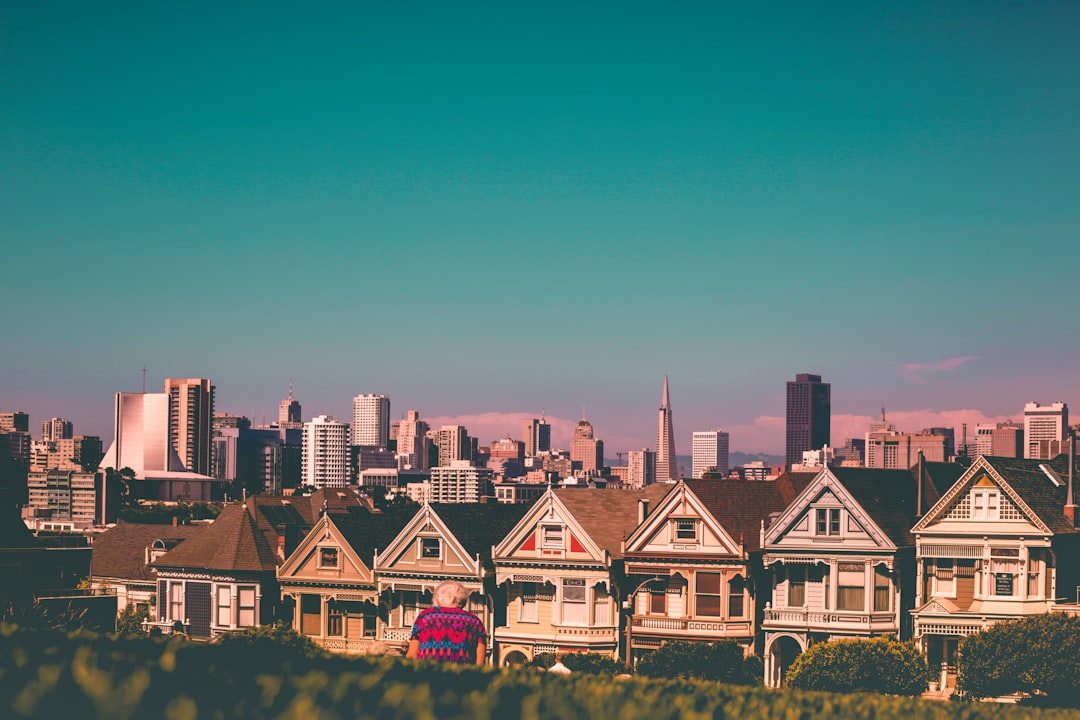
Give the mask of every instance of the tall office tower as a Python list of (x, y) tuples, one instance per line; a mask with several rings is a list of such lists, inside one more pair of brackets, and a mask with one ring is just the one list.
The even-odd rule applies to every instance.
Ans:
[(362, 394), (353, 398), (353, 406), (352, 445), (388, 448), (389, 440), (390, 414), (390, 399), (384, 395)]
[(657, 482), (656, 475), (656, 453), (646, 448), (628, 452), (628, 462), (626, 474), (626, 484), (632, 489), (641, 489)]
[(809, 450), (818, 450), (830, 443), (831, 425), (831, 384), (821, 382), (821, 376), (807, 373), (796, 374), (795, 381), (787, 381), (786, 424), (786, 462), (789, 467), (802, 461), (802, 452)]
[(210, 474), (215, 389), (210, 380), (203, 378), (165, 378), (164, 389), (169, 397), (169, 443), (182, 462), (184, 468), (171, 468), (206, 475)]
[(580, 463), (582, 471), (588, 474), (597, 474), (602, 470), (604, 462), (603, 453), (603, 442), (595, 438), (593, 426), (584, 418), (576, 425), (571, 443), (570, 456), (572, 463)]
[(170, 421), (170, 398), (168, 393), (133, 393), (119, 392), (115, 399), (114, 428), (114, 441), (102, 458), (100, 467), (121, 469), (129, 466), (141, 480), (149, 472), (181, 471), (180, 462), (170, 445), (169, 439)]
[(868, 432), (865, 437), (865, 466), (869, 468), (908, 469), (917, 463), (919, 452), (922, 452), (924, 460), (930, 462), (944, 462), (948, 460), (948, 437), (941, 434), (931, 434), (927, 432), (912, 434), (901, 433), (894, 430), (877, 432)]
[(490, 450), (490, 458), (494, 460), (501, 459), (518, 461), (519, 466), (524, 466), (525, 450), (525, 443), (508, 437), (494, 441), (491, 445)]
[(62, 418), (52, 418), (42, 423), (42, 433), (41, 440), (49, 442), (73, 438), (73, 422)]
[(446, 425), (437, 430), (435, 442), (438, 449), (438, 466), (449, 466), (452, 461), (459, 460), (473, 461), (472, 442), (464, 426), (454, 426)]
[(1023, 438), (1023, 427), (1020, 423), (1007, 422), (997, 423), (992, 433), (992, 444), (990, 453), (992, 456), (1017, 458), (1022, 456), (1024, 447)]
[(543, 416), (540, 420), (533, 418), (525, 421), (523, 431), (526, 457), (535, 457), (541, 453), (551, 450), (551, 427)]
[(298, 427), (302, 426), (301, 413), (301, 405), (293, 396), (293, 385), (291, 380), (290, 380), (288, 397), (282, 400), (279, 405), (278, 418), (278, 426), (283, 428)]
[(1049, 406), (1042, 406), (1035, 402), (1025, 404), (1024, 413), (1024, 432), (1025, 452), (1024, 457), (1028, 459), (1049, 459), (1040, 452), (1040, 441), (1061, 441), (1066, 439), (1068, 430), (1068, 408), (1064, 402), (1056, 402)]
[(407, 469), (426, 470), (428, 467), (426, 447), (426, 438), (429, 428), (427, 423), (420, 419), (418, 411), (414, 410), (406, 411), (406, 418), (399, 422), (397, 440), (398, 469)]
[(489, 495), (488, 488), (493, 478), (493, 472), (486, 468), (478, 468), (471, 466), (469, 462), (464, 460), (454, 460), (446, 466), (439, 466), (431, 469), (431, 501), (435, 503), (479, 503), (482, 497)]
[(0, 413), (0, 432), (29, 432), (29, 414), (17, 411), (8, 413)]
[(331, 416), (321, 415), (303, 424), (302, 457), (302, 466), (301, 479), (303, 484), (319, 488), (342, 488), (348, 484), (350, 464), (349, 425), (335, 420)]
[(677, 482), (679, 478), (674, 440), (674, 434), (669, 395), (668, 378), (665, 374), (663, 382), (662, 399), (659, 414), (656, 447), (656, 482), (663, 483)]
[(700, 480), (705, 472), (712, 470), (726, 475), (729, 470), (729, 434), (720, 430), (715, 430), (694, 432), (692, 436), (692, 477)]

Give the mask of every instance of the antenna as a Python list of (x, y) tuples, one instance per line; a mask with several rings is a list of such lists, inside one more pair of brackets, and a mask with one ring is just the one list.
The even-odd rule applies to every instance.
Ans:
[(881, 409), (882, 423), (886, 423), (886, 410), (884, 406), (884, 404)]
[(144, 363), (142, 370), (142, 393), (145, 394), (146, 392), (146, 378), (147, 368)]
[(289, 394), (288, 398), (290, 402), (293, 400), (293, 380), (292, 376), (290, 376), (289, 383)]

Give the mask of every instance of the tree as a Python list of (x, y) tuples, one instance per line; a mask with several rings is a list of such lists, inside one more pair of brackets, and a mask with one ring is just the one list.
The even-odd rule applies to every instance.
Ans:
[(635, 667), (638, 673), (647, 677), (666, 678), (696, 678), (738, 685), (757, 685), (763, 682), (763, 667), (760, 659), (755, 656), (746, 656), (742, 647), (733, 641), (727, 640), (713, 643), (699, 642), (671, 641), (641, 658)]
[(914, 696), (926, 691), (931, 676), (925, 658), (912, 643), (900, 642), (888, 636), (868, 639), (846, 639), (816, 644), (795, 659), (788, 672), (787, 685), (792, 688), (836, 692), (858, 692), (863, 691)]
[(117, 618), (116, 629), (118, 634), (122, 636), (133, 637), (138, 637), (145, 636), (146, 632), (142, 626), (142, 622), (149, 619), (150, 616), (148, 607), (144, 605), (129, 604), (121, 612)]
[(1080, 707), (1080, 618), (1062, 613), (1051, 613), (995, 624), (988, 629), (964, 638), (959, 647), (958, 658), (958, 690), (974, 698), (996, 697), (1019, 692), (1028, 694), (1043, 704), (1074, 707)]
[[(564, 665), (573, 672), (600, 675), (614, 675), (624, 671), (623, 664), (611, 657), (597, 653), (577, 652), (561, 653), (561, 659)], [(539, 653), (534, 657), (532, 665), (542, 669), (547, 669), (554, 665), (558, 657), (555, 653)]]

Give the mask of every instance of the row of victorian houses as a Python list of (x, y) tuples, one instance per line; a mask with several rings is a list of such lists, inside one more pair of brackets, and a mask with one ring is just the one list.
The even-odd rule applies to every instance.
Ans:
[(969, 468), (947, 463), (921, 463), (909, 471), (827, 467), (816, 473), (787, 473), (774, 481), (690, 480), (633, 491), (574, 488), (550, 489), (531, 505), (425, 505), (405, 511), (377, 511), (363, 498), (339, 489), (293, 498), (255, 496), (226, 508), (215, 522), (201, 529), (159, 527), (123, 541), (140, 575), (136, 584), (101, 566), (97, 552), (111, 534), (132, 533), (131, 526), (118, 525), (95, 544), (95, 583), (128, 586), (123, 597), (153, 605), (151, 627), (167, 632), (181, 627), (195, 638), (209, 638), (244, 627), (281, 620), (330, 650), (357, 654), (378, 643), (393, 649), (406, 644), (415, 614), (429, 603), (434, 586), (446, 579), (459, 580), (472, 591), (469, 606), (489, 628), (492, 663), (522, 663), (542, 652), (598, 652), (632, 662), (670, 640), (732, 640), (764, 658), (766, 683), (777, 686), (792, 659), (812, 644), (836, 638), (883, 636), (914, 640), (950, 683), (959, 639), (1003, 619), (1048, 612), (1080, 586), (1080, 541), (1067, 457), (1047, 461), (979, 457)]

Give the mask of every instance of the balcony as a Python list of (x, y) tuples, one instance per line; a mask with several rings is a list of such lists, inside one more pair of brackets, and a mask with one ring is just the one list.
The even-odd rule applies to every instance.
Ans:
[(793, 608), (766, 609), (764, 614), (763, 629), (794, 629), (828, 632), (849, 632), (864, 633), (895, 632), (898, 628), (896, 616), (891, 612), (870, 612)]
[(725, 621), (685, 618), (672, 618), (660, 616), (641, 616), (635, 615), (632, 619), (633, 631), (635, 635), (642, 634), (651, 634), (651, 630), (658, 634), (669, 634), (673, 633), (696, 637), (713, 635), (718, 638), (739, 637), (750, 635), (752, 631), (750, 620)]
[(324, 638), (312, 637), (311, 639), (318, 645), (331, 652), (342, 654), (364, 654), (369, 646), (376, 640), (373, 638), (346, 638), (336, 637)]

